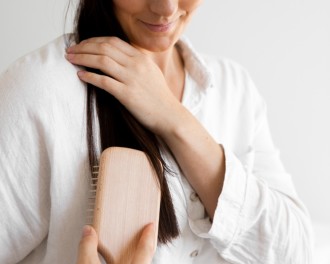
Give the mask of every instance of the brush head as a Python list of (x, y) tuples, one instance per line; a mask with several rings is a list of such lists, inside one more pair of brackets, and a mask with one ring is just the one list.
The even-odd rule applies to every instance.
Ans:
[[(130, 263), (134, 254), (142, 231), (145, 226), (150, 223), (154, 223), (156, 231), (158, 228), (160, 204), (161, 193), (156, 173), (144, 152), (132, 149), (117, 147), (112, 147), (103, 151), (101, 155), (97, 183), (93, 183), (96, 188), (96, 192), (93, 219), (93, 225), (99, 237), (99, 251), (102, 255), (107, 263), (115, 264), (124, 263)], [(157, 231), (155, 237), (155, 245), (157, 242)]]

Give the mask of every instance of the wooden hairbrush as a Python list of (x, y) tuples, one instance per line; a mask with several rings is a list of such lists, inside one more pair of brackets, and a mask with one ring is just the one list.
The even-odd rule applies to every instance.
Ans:
[(132, 149), (119, 147), (112, 147), (102, 151), (97, 178), (97, 182), (93, 182), (95, 197), (95, 203), (93, 211), (93, 219), (92, 224), (98, 234), (99, 240), (98, 250), (108, 264), (115, 264), (130, 263), (134, 254), (142, 231), (145, 226), (150, 223), (154, 223), (155, 229), (155, 246), (157, 242), (157, 234), (159, 218), (160, 202), (161, 194), (155, 171), (144, 152)]

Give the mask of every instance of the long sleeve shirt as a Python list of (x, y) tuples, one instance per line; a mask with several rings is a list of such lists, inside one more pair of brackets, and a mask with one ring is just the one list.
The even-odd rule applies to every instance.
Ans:
[[(180, 236), (170, 244), (158, 245), (152, 264), (259, 263), (292, 263), (303, 264), (312, 263), (312, 235), (308, 213), (297, 195), (290, 176), (285, 170), (280, 160), (279, 153), (272, 140), (267, 121), (266, 105), (246, 70), (236, 63), (226, 59), (217, 59), (197, 54), (184, 38), (176, 44), (184, 61), (186, 76), (182, 104), (190, 111), (225, 150), (226, 168), (224, 184), (212, 222), (206, 214), (204, 207), (170, 152), (163, 149), (162, 154), (173, 173), (166, 175), (180, 229)], [(90, 174), (86, 133), (86, 86), (76, 75), (78, 68), (65, 60), (64, 56), (68, 36), (62, 36), (40, 49), (21, 58), (0, 76), (0, 195), (0, 263), (69, 263), (75, 263), (78, 245), (86, 216)]]

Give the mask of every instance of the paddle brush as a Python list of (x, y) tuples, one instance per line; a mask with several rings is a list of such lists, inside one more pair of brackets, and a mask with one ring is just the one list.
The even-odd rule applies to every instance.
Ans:
[(155, 225), (155, 243), (157, 243), (157, 234), (159, 218), (160, 202), (161, 195), (156, 173), (153, 167), (144, 152), (132, 149), (119, 147), (111, 147), (102, 152), (100, 159), (99, 167), (95, 167), (96, 171), (93, 172), (91, 196), (90, 200), (92, 208), (92, 224), (98, 234), (99, 240), (98, 250), (108, 264), (115, 264), (130, 263), (134, 254), (141, 234), (144, 227), (151, 222)]

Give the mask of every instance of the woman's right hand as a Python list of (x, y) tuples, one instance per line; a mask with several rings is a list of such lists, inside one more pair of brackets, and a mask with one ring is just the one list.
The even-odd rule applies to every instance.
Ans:
[[(77, 264), (101, 264), (98, 254), (97, 248), (98, 242), (98, 238), (96, 232), (93, 227), (89, 226), (85, 226), (83, 230), (83, 234), (79, 246), (78, 257)], [(140, 238), (137, 248), (136, 252), (131, 263), (129, 264), (150, 264), (155, 250), (154, 238), (155, 234), (154, 225), (149, 223), (144, 229)], [(122, 264), (128, 264), (127, 262)]]

